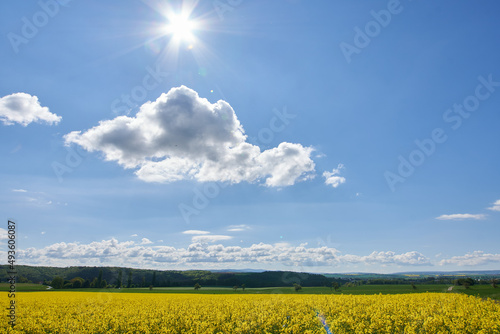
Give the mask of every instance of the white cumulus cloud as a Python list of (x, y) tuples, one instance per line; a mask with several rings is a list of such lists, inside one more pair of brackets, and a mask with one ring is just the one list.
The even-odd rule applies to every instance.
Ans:
[(339, 175), (344, 166), (343, 164), (340, 164), (330, 172), (326, 171), (322, 174), (325, 179), (325, 183), (326, 185), (330, 185), (334, 188), (336, 188), (340, 185), (346, 182), (346, 178), (339, 176)]
[(480, 220), (485, 218), (487, 216), (483, 214), (451, 214), (449, 215), (442, 215), (438, 217), (436, 217), (436, 219), (441, 220), (462, 220), (467, 219)]
[(101, 121), (97, 126), (83, 132), (74, 131), (64, 136), (66, 144), (78, 144), (88, 151), (101, 151), (107, 161), (115, 161), (125, 168), (135, 169), (135, 173), (142, 181), (165, 183), (188, 179), (193, 179), (201, 182), (216, 181), (235, 183), (244, 182), (260, 182), (270, 187), (289, 186), (311, 177), (315, 167), (311, 157), (313, 149), (300, 144), (284, 142), (272, 149), (261, 151), (259, 147), (248, 143), (244, 130), (231, 106), (222, 100), (212, 104), (206, 99), (200, 98), (196, 92), (182, 85), (161, 95), (156, 101), (143, 104), (135, 117), (120, 116), (110, 120)]
[(37, 96), (32, 96), (25, 93), (14, 93), (0, 98), (0, 120), (5, 125), (10, 125), (17, 123), (26, 126), (33, 122), (50, 124), (50, 125), (59, 123), (61, 121), (62, 117), (50, 112), (48, 107), (42, 107)]
[(152, 244), (153, 242), (147, 238), (142, 238), (141, 241), (141, 245)]
[(494, 202), (493, 206), (488, 208), (489, 210), (496, 211), (500, 211), (500, 200), (496, 200), (498, 201)]
[(422, 254), (418, 252), (414, 251), (409, 252), (401, 254), (397, 254), (391, 251), (385, 252), (372, 252), (370, 255), (361, 257), (362, 262), (370, 263), (383, 264), (392, 263), (390, 264), (405, 265), (420, 265), (429, 264), (429, 260)]

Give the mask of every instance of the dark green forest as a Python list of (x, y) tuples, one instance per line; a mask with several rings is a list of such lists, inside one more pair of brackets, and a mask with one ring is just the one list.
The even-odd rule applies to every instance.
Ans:
[[(49, 284), (56, 278), (62, 278), (68, 288), (77, 280), (81, 282), (81, 287), (149, 287), (180, 287), (193, 286), (197, 283), (203, 286), (226, 287), (240, 286), (255, 287), (291, 286), (295, 283), (304, 286), (321, 286), (333, 280), (319, 274), (314, 274), (277, 271), (268, 271), (256, 273), (215, 272), (200, 270), (177, 271), (171, 270), (162, 271), (113, 267), (69, 267), (65, 268), (28, 266), (17, 266), (18, 277), (17, 281), (21, 283), (38, 283)], [(0, 270), (0, 276), (3, 282), (7, 282), (7, 265), (1, 265)], [(104, 281), (106, 285), (102, 286)]]
[[(166, 270), (153, 270), (112, 267), (67, 267), (17, 266), (17, 276), (16, 281), (20, 283), (38, 283), (51, 285), (55, 288), (106, 288), (165, 287), (192, 287), (196, 284), (207, 287), (245, 287), (252, 288), (301, 286), (306, 287), (333, 286), (379, 284), (413, 284), (417, 283), (432, 284), (448, 284), (463, 285), (486, 284), (497, 281), (491, 279), (499, 276), (497, 272), (477, 272), (470, 275), (438, 274), (429, 273), (418, 275), (396, 274), (387, 275), (379, 274), (316, 274), (285, 271), (241, 272), (216, 272), (204, 270), (188, 270), (184, 271)], [(0, 277), (2, 282), (7, 282), (9, 276), (7, 272), (8, 265), (0, 265)]]

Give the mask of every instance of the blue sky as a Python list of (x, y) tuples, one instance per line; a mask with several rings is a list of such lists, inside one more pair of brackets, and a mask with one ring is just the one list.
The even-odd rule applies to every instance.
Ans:
[[(498, 155), (500, 115), (499, 23), (496, 14), (500, 5), (490, 0), (478, 6), (472, 3), (407, 1), (344, 2), (287, 0), (268, 1), (95, 1), (44, 0), (19, 2), (9, 1), (0, 4), (0, 153), (0, 211), (7, 227), (7, 217), (17, 220), (21, 265), (115, 265), (157, 269), (226, 268), (282, 269), (315, 272), (458, 270), (499, 269), (500, 260), (498, 237), (500, 230), (500, 159)], [(191, 30), (183, 33), (169, 25), (183, 15), (189, 17)]]

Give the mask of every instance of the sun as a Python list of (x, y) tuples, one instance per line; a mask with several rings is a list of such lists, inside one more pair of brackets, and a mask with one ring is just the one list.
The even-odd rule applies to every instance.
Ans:
[[(161, 21), (155, 22), (154, 27), (155, 35), (152, 41), (158, 40), (157, 54), (161, 58), (161, 62), (173, 68), (180, 66), (180, 60), (187, 56), (193, 59), (197, 62), (206, 61), (211, 56), (211, 52), (203, 40), (204, 35), (208, 29), (211, 22), (207, 15), (195, 10), (196, 5), (199, 0), (182, 0), (182, 7), (169, 5), (173, 1), (164, 1), (166, 7), (162, 8), (158, 11), (162, 17)], [(163, 50), (159, 47), (163, 44)]]
[(196, 29), (196, 25), (194, 21), (190, 20), (189, 15), (179, 14), (177, 15), (172, 15), (168, 17), (169, 21), (165, 28), (167, 34), (171, 35), (176, 41), (181, 41), (192, 42), (194, 39), (193, 31)]

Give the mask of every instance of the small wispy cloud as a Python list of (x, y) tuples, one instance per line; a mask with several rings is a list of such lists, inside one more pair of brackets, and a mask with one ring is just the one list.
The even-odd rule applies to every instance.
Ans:
[(131, 237), (138, 237), (138, 234), (132, 234)]
[(438, 217), (436, 217), (436, 219), (441, 220), (466, 220), (464, 219), (480, 220), (486, 218), (486, 215), (484, 214), (452, 214), (448, 215), (442, 215)]
[(192, 242), (195, 243), (209, 243), (226, 240), (229, 240), (233, 238), (232, 236), (220, 235), (199, 235), (192, 237)]
[(325, 183), (326, 185), (330, 185), (334, 188), (336, 188), (340, 185), (346, 182), (346, 178), (339, 176), (341, 170), (345, 168), (343, 164), (340, 164), (330, 172), (326, 171), (322, 174), (325, 179)]
[(203, 235), (210, 234), (210, 232), (209, 231), (197, 230), (187, 230), (182, 232), (183, 234), (196, 235)]
[(244, 224), (240, 225), (232, 225), (228, 226), (227, 232), (228, 231), (233, 232), (237, 232), (249, 230), (251, 228), (247, 225)]
[(489, 210), (496, 211), (500, 211), (500, 200), (496, 200), (498, 201), (494, 202), (493, 206), (488, 208)]
[[(27, 191), (29, 190), (18, 188), (20, 189), (11, 189), (12, 192), (18, 193), (21, 199), (30, 203), (33, 205), (41, 207), (41, 206), (56, 205), (64, 205), (59, 202), (53, 200), (52, 196), (44, 192), (36, 191)], [(68, 204), (63, 204), (66, 205)]]
[(45, 235), (46, 233), (47, 232), (43, 231), (42, 230), (41, 235)]

